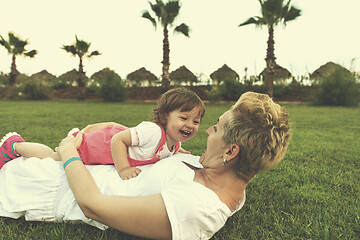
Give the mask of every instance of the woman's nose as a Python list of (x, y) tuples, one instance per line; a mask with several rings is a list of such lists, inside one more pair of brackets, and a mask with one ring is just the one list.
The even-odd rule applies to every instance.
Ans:
[(209, 135), (211, 132), (211, 128), (213, 127), (209, 127), (206, 131), (207, 134)]

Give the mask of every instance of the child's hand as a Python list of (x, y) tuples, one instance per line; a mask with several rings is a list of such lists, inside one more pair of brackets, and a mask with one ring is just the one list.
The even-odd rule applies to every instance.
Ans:
[(128, 179), (136, 177), (141, 171), (139, 168), (133, 167), (128, 167), (124, 169), (119, 172), (120, 177), (124, 180), (128, 180)]
[(81, 130), (84, 134), (87, 133), (91, 132), (91, 131), (95, 130), (95, 128), (94, 124), (90, 124), (88, 125), (84, 128)]
[(59, 153), (65, 149), (69, 146), (75, 147), (77, 150), (81, 144), (82, 140), (82, 135), (83, 135), (80, 131), (79, 133), (76, 137), (72, 136), (68, 136), (61, 140), (58, 147), (55, 148), (55, 151)]
[(188, 151), (187, 151), (181, 147), (180, 148), (178, 151), (179, 153), (190, 154), (192, 153)]
[(83, 139), (83, 135), (84, 133), (83, 131), (79, 131), (75, 138), (75, 141), (74, 142), (77, 150), (79, 148), (81, 144)]

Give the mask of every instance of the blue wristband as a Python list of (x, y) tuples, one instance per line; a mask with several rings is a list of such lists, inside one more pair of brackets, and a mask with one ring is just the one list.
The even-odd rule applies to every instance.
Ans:
[(73, 157), (69, 159), (63, 164), (64, 170), (66, 166), (73, 161), (81, 161), (83, 160), (79, 157)]

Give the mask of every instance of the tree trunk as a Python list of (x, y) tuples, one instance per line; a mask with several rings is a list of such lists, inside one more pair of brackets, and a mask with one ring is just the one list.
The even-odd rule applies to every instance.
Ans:
[(169, 54), (170, 51), (169, 46), (168, 31), (166, 26), (165, 25), (164, 30), (163, 51), (163, 58), (162, 65), (163, 63), (162, 72), (162, 91), (163, 93), (169, 90), (170, 86), (169, 65), (170, 67)]
[(15, 54), (13, 54), (12, 59), (11, 70), (9, 76), (9, 85), (11, 86), (15, 86), (16, 82), (17, 73), (16, 64), (16, 58)]
[(267, 43), (267, 55), (265, 59), (266, 61), (266, 67), (264, 79), (265, 93), (268, 94), (271, 98), (273, 95), (273, 84), (275, 73), (276, 60), (274, 52), (274, 29), (272, 25), (268, 27), (268, 29), (269, 35)]
[(85, 72), (83, 70), (83, 62), (81, 56), (80, 59), (79, 68), (77, 82), (79, 91), (78, 98), (78, 100), (85, 100), (86, 98), (87, 91), (86, 84), (86, 79)]

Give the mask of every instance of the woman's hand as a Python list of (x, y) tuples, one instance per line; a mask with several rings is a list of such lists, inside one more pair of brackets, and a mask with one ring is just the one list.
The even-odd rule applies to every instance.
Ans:
[(138, 168), (134, 167), (129, 167), (125, 168), (119, 172), (118, 173), (123, 180), (127, 180), (135, 177), (142, 171)]
[(83, 136), (84, 133), (81, 131), (75, 136), (77, 137), (72, 136), (72, 135), (65, 138), (61, 140), (58, 147), (55, 148), (55, 151), (60, 153), (69, 147), (74, 147), (77, 149), (79, 148), (82, 142)]

